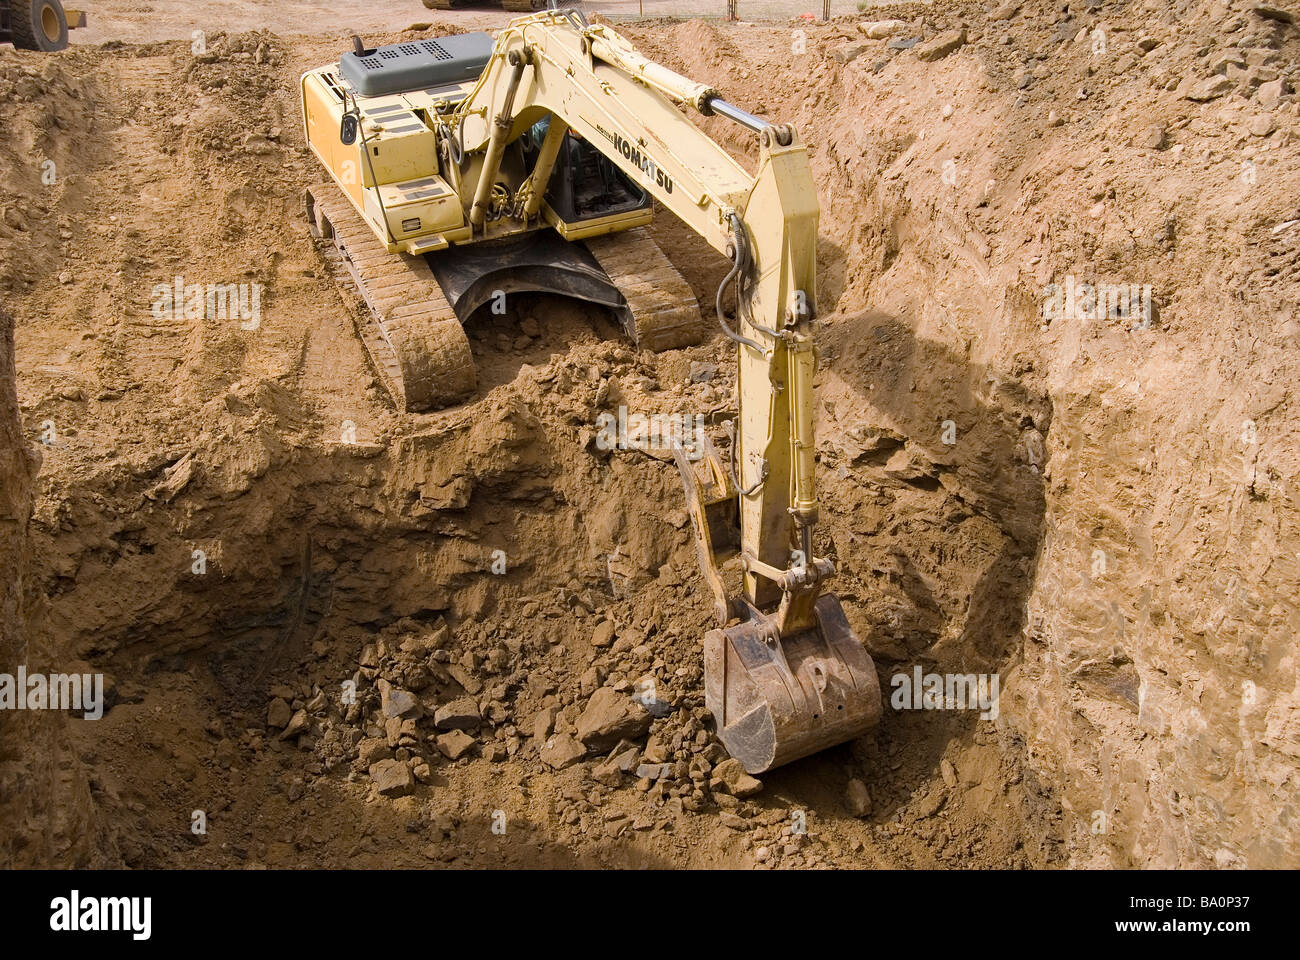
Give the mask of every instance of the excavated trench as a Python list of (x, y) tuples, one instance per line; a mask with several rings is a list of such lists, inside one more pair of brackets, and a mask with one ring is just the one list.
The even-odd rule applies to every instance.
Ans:
[[(628, 404), (654, 401), (635, 386), (652, 384), (683, 358), (639, 356), (590, 334), (543, 368), (529, 369), (466, 411), (424, 418), (385, 444), (318, 441), (284, 449), (275, 442), (289, 399), (269, 383), (232, 396), (226, 415), (246, 426), (238, 442), (204, 446), (144, 477), (45, 489), (33, 526), (35, 553), (48, 559), (46, 626), (111, 679), (116, 703), (99, 726), (74, 722), (74, 738), (97, 759), (92, 775), (108, 822), (130, 824), (116, 833), (123, 857), (132, 865), (343, 862), (367, 836), (296, 834), (296, 825), (369, 804), (377, 816), (402, 818), (422, 843), (412, 861), (553, 863), (561, 850), (582, 862), (745, 863), (769, 840), (745, 838), (804, 810), (813, 840), (775, 859), (847, 864), (870, 849), (883, 863), (913, 861), (920, 842), (951, 862), (1045, 862), (1050, 855), (1023, 823), (1050, 828), (1051, 803), (1020, 782), (1014, 745), (971, 717), (888, 712), (877, 735), (765, 776), (765, 790), (739, 808), (746, 826), (721, 825), (738, 801), (686, 776), (639, 791), (634, 775), (594, 782), (600, 754), (558, 772), (540, 760), (534, 717), (553, 705), (572, 722), (600, 684), (624, 691), (637, 677), (654, 677), (660, 714), (639, 746), (665, 745), (669, 763), (701, 756), (713, 743), (702, 707), (699, 641), (709, 625), (674, 469), (663, 455), (600, 450), (572, 411), (625, 390)], [(998, 670), (1009, 656), (1033, 548), (946, 490), (943, 469), (923, 465), (901, 436), (861, 429), (823, 450), (826, 549), (844, 571), (838, 584), (852, 623), (877, 659), (883, 682), (913, 660), (931, 669)], [(430, 707), (405, 748), (428, 763), (427, 779), (405, 798), (377, 797), (355, 757), (364, 733), (383, 735), (378, 680), (411, 690)], [(466, 757), (451, 762), (435, 748), (434, 708), (469, 696), (485, 718)], [(217, 808), (202, 844), (164, 824), (207, 804)], [(285, 741), (267, 713), (277, 696), (307, 717), (300, 734)], [(1014, 387), (989, 400), (988, 420), (1013, 434), (1019, 421)], [(496, 809), (527, 831), (528, 843), (483, 844)], [(869, 784), (874, 812), (860, 821), (846, 808), (845, 783), (852, 777)], [(881, 318), (862, 318), (873, 355), (901, 332)], [(938, 563), (954, 582), (951, 597), (932, 596), (918, 571)], [(950, 801), (944, 778), (959, 771), (989, 796)], [(1006, 498), (1031, 526), (1034, 497), (1027, 488)], [(921, 804), (949, 809), (941, 821), (904, 810), (919, 791)], [(903, 340), (893, 361), (939, 362)], [(339, 691), (357, 681), (359, 710), (350, 712)], [(564, 311), (563, 301), (531, 304), (545, 319)], [(615, 625), (607, 646), (592, 646), (605, 619)], [(479, 350), (487, 364), (510, 361), (490, 345)], [(395, 857), (376, 826), (376, 855)], [(850, 358), (850, 337), (826, 373)], [(717, 343), (696, 353), (722, 360)], [(1010, 781), (990, 781), (989, 762)]]
[[(700, 414), (721, 442), (720, 421), (734, 414), (732, 358), (721, 337), (692, 350), (634, 355), (603, 312), (547, 297), (518, 298), (507, 317), (481, 315), (469, 324), (482, 387), (472, 404), (433, 416), (396, 416), (383, 399), (353, 335), (347, 305), (311, 249), (296, 201), (311, 160), (280, 145), (295, 105), (277, 86), (320, 52), (288, 52), (274, 36), (220, 37), (200, 64), (167, 45), (84, 61), (82, 78), (54, 74), (55, 113), (88, 132), (80, 155), (55, 154), (79, 174), (55, 200), (60, 224), (108, 223), (110, 271), (85, 271), (78, 246), (67, 247), (58, 297), (36, 276), (18, 278), (32, 308), (58, 319), (19, 334), (21, 416), (44, 461), (30, 529), (28, 649), (106, 673), (112, 706), (101, 721), (68, 720), (62, 774), (36, 770), (71, 826), (16, 859), (164, 865), (610, 864), (615, 865), (1039, 865), (1059, 860), (1059, 807), (1027, 769), (1018, 735), (974, 712), (890, 709), (876, 734), (765, 775), (761, 793), (743, 797), (712, 773), (724, 758), (702, 703), (700, 641), (710, 624), (677, 475), (666, 451), (603, 451), (594, 441), (597, 415), (618, 410)], [(841, 570), (835, 586), (888, 691), (892, 675), (913, 670), (995, 674), (1014, 661), (1044, 513), (1041, 480), (1016, 452), (1028, 423), (1046, 432), (1051, 406), (1027, 388), (914, 335), (908, 317), (844, 311), (824, 330), (817, 416), (823, 513), (816, 544)], [(95, 276), (128, 300), (172, 273), (223, 278), (241, 261), (247, 278), (268, 278), (263, 329), (252, 335), (208, 323), (146, 323), (105, 312)], [(627, 694), (654, 683), (654, 721), (629, 738), (640, 760), (624, 775), (601, 770), (610, 743), (578, 759), (542, 756), (547, 743), (576, 728), (598, 689)], [(653, 232), (706, 304), (726, 265), (667, 214)], [(963, 415), (969, 460), (953, 456), (933, 429), (931, 402)], [(480, 719), (444, 750), (437, 708), (470, 699)], [(382, 713), (383, 684), (418, 697), (420, 718), (391, 730)], [(844, 289), (843, 257), (826, 233), (822, 255), (827, 305)], [(372, 760), (395, 756), (416, 774), (410, 786), (375, 783)], [(183, 123), (164, 111), (172, 85), (200, 101)], [(61, 137), (36, 125), (33, 148), (63, 151)], [(96, 382), (77, 391), (46, 387), (72, 372)], [(281, 156), (286, 172), (266, 180), (262, 156)], [(42, 444), (38, 425), (56, 423), (58, 442)], [(110, 319), (87, 334), (85, 312)], [(926, 403), (907, 385), (926, 382)]]
[[(16, 321), (17, 390), (0, 390), (4, 424), (0, 650), (9, 662), (104, 671), (116, 699), (98, 722), (32, 712), (0, 716), (0, 815), (10, 824), (3, 862), (23, 865), (242, 866), (1293, 866), (1296, 816), (1297, 433), (1289, 402), (1297, 335), (1294, 88), (1265, 77), (1290, 68), (1299, 42), (1287, 25), (1209, 4), (1109, 6), (1101, 13), (1030, 2), (997, 22), (972, 5), (897, 9), (906, 36), (932, 37), (962, 21), (966, 40), (932, 59), (862, 38), (851, 24), (803, 25), (808, 50), (792, 59), (787, 27), (644, 22), (627, 30), (642, 51), (760, 113), (792, 122), (809, 144), (820, 200), (817, 550), (837, 563), (836, 588), (890, 695), (899, 675), (996, 675), (1001, 711), (887, 708), (874, 734), (765, 775), (760, 793), (728, 779), (701, 697), (700, 637), (710, 625), (675, 470), (662, 451), (600, 450), (595, 419), (614, 410), (702, 414), (715, 438), (732, 409), (732, 359), (721, 340), (656, 356), (632, 353), (604, 315), (541, 297), (470, 323), (482, 388), (471, 404), (430, 416), (400, 416), (385, 401), (303, 224), (299, 193), (320, 175), (296, 128), (295, 78), (337, 53), (346, 36), (212, 35), (198, 58), (187, 42), (86, 48), (40, 62), (0, 50), (0, 172), (15, 191), (0, 213), (0, 293)], [(150, 315), (150, 290), (182, 274), (196, 282), (264, 283), (261, 327)], [(1159, 307), (1148, 327), (1112, 315), (1045, 317), (1043, 290), (1081, 281), (1152, 286)], [(642, 689), (653, 682), (652, 718), (566, 757), (592, 705)], [(711, 303), (721, 266), (684, 228), (662, 215), (652, 232), (703, 303)], [(1220, 38), (1243, 74), (1236, 91), (1196, 100), (1206, 37)], [(700, 124), (742, 163), (756, 160), (754, 138), (715, 117)], [(1115, 55), (1097, 58), (1075, 40), (1105, 26)], [(408, 725), (382, 715), (397, 697)]]

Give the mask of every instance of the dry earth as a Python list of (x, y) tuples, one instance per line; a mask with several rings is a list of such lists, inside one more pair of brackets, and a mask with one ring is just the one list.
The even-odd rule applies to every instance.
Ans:
[[(1296, 362), (1300, 317), (1298, 26), (1252, 3), (1031, 2), (895, 4), (868, 16), (903, 21), (889, 38), (868, 39), (856, 23), (640, 21), (625, 29), (642, 50), (759, 113), (795, 124), (810, 147), (821, 201), (820, 549), (838, 563), (837, 589), (888, 690), (897, 672), (997, 672), (1000, 715), (889, 709), (875, 735), (765, 775), (756, 795), (731, 776), (702, 705), (699, 642), (708, 622), (674, 468), (658, 458), (593, 445), (595, 416), (611, 408), (703, 412), (716, 424), (731, 410), (732, 358), (720, 339), (691, 350), (636, 355), (600, 311), (540, 297), (470, 323), (482, 388), (474, 402), (432, 415), (398, 415), (384, 399), (352, 329), (352, 314), (308, 240), (299, 194), (320, 175), (297, 126), (295, 78), (343, 49), (349, 31), (327, 16), (287, 16), (258, 31), (220, 4), (154, 4), (148, 19), (104, 3), (127, 28), (47, 58), (0, 48), (0, 302), (16, 328), (0, 344), (0, 671), (94, 669), (111, 677), (115, 705), (97, 722), (47, 713), (0, 713), (0, 864), (162, 866), (1297, 866), (1300, 741)], [(154, 285), (187, 281), (264, 284), (261, 325), (153, 316)], [(1153, 311), (1044, 313), (1049, 284), (1149, 284)], [(723, 274), (719, 259), (665, 213), (653, 232), (705, 303)], [(715, 118), (703, 126), (742, 161), (757, 156), (749, 135)], [(196, 56), (185, 19), (198, 6), (221, 23)], [(502, 21), (498, 13), (437, 17), (431, 35)], [(653, 676), (656, 717), (629, 707), (626, 694)], [(425, 13), (417, 4), (371, 37), (390, 41)], [(610, 769), (630, 749), (654, 780)]]

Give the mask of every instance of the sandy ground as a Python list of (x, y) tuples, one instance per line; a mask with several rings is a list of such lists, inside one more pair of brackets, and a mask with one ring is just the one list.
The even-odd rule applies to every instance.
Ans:
[[(836, 588), (883, 678), (914, 669), (997, 673), (1005, 680), (1002, 716), (890, 709), (876, 734), (764, 776), (761, 793), (740, 797), (714, 773), (722, 759), (701, 701), (699, 639), (709, 625), (672, 466), (632, 451), (603, 456), (589, 444), (595, 414), (612, 406), (727, 414), (732, 360), (721, 340), (658, 355), (633, 353), (602, 313), (542, 297), (470, 326), (482, 389), (460, 409), (401, 415), (386, 402), (353, 332), (353, 313), (308, 240), (299, 195), (320, 174), (298, 131), (294, 81), (336, 54), (353, 28), (394, 40), (413, 22), (433, 20), (432, 35), (492, 22), (496, 14), (375, 13), (363, 4), (205, 4), (207, 54), (190, 53), (195, 4), (104, 4), (73, 52), (51, 59), (0, 50), (2, 168), (16, 188), (0, 222), (0, 289), (16, 321), (17, 401), (27, 442), (42, 455), (25, 557), (26, 662), (87, 662), (113, 679), (116, 704), (101, 721), (8, 720), (45, 751), (5, 753), (0, 801), (19, 829), (5, 849), (10, 863), (155, 866), (488, 865), (981, 867), (1294, 864), (1290, 818), (1298, 744), (1288, 623), (1295, 623), (1294, 420), (1288, 410), (1296, 328), (1295, 101), (1265, 86), (1294, 68), (1295, 32), (1217, 8), (1183, 19), (1112, 10), (1068, 16), (1027, 9), (992, 21), (980, 7), (894, 4), (904, 37), (932, 38), (964, 22), (966, 43), (932, 60), (863, 37), (852, 20), (809, 25), (798, 49), (789, 23), (643, 22), (625, 28), (641, 50), (761, 113), (795, 123), (810, 146), (823, 212), (818, 260), (825, 326), (818, 389), (820, 546), (840, 567)], [(598, 689), (624, 694), (649, 675), (665, 710), (631, 740), (641, 762), (670, 765), (654, 781), (602, 770), (608, 746), (558, 770), (541, 751), (579, 726)], [(1133, 316), (1044, 319), (1041, 291), (1068, 273), (1154, 285), (1160, 323), (1136, 330)], [(151, 291), (173, 277), (266, 284), (261, 327), (151, 315)], [(667, 214), (652, 232), (706, 303), (724, 264)], [(432, 714), (469, 699), (473, 745), (457, 759)], [(385, 723), (381, 689), (389, 684), (420, 699), (410, 727)], [(391, 758), (415, 771), (407, 796), (380, 795), (375, 765)], [(715, 118), (705, 128), (743, 162), (756, 155), (745, 133)], [(1241, 420), (1266, 437), (1242, 488)], [(1104, 18), (1114, 47), (1102, 61), (1089, 54), (1089, 29)], [(1200, 40), (1222, 32), (1232, 62), (1218, 74)], [(1257, 709), (1229, 696), (1248, 680), (1266, 693)], [(1236, 85), (1198, 100), (1201, 73)], [(719, 375), (693, 383), (692, 364), (712, 363)], [(1172, 604), (1190, 584), (1198, 606)]]

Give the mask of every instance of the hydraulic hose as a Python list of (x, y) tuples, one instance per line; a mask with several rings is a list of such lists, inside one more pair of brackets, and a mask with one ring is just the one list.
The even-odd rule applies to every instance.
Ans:
[(732, 341), (749, 347), (766, 356), (769, 352), (763, 345), (733, 330), (727, 323), (723, 307), (723, 299), (726, 288), (734, 281), (736, 282), (737, 316), (744, 318), (744, 297), (742, 271), (749, 266), (748, 243), (744, 227), (738, 216), (732, 213), (730, 219), (735, 239), (735, 247), (731, 269), (719, 285), (715, 299), (715, 310), (719, 324), (725, 335)]

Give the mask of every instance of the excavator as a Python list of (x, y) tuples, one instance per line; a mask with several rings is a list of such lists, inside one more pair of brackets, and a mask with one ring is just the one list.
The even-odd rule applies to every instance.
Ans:
[[(495, 36), (474, 33), (367, 48), (358, 37), (338, 61), (308, 72), (300, 79), (306, 138), (331, 179), (306, 190), (307, 223), (326, 259), (365, 304), (362, 338), (393, 397), (405, 409), (436, 408), (469, 397), (477, 381), (463, 326), (475, 309), (503, 291), (542, 290), (606, 305), (639, 349), (663, 350), (697, 343), (703, 335), (698, 302), (646, 231), (655, 199), (731, 262), (714, 302), (717, 323), (736, 348), (738, 409), (725, 459), (709, 437), (690, 456), (675, 446), (697, 553), (718, 625), (703, 640), (705, 700), (723, 746), (753, 775), (861, 736), (878, 723), (883, 708), (875, 666), (827, 586), (835, 571), (832, 561), (814, 555), (813, 528), (819, 517), (814, 478), (815, 256), (819, 208), (807, 153), (792, 127), (768, 122), (724, 100), (717, 90), (649, 60), (609, 26), (589, 23), (580, 12), (548, 10), (513, 20)], [(751, 174), (688, 118), (686, 111), (729, 119), (758, 136), (757, 173)], [(736, 308), (729, 324), (723, 301), (734, 286)]]

